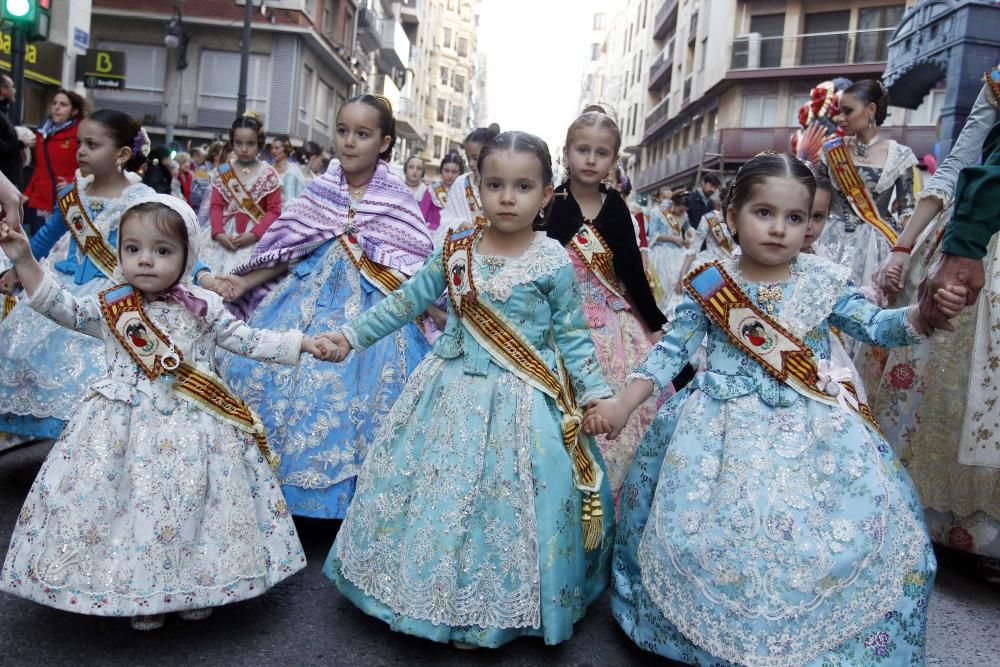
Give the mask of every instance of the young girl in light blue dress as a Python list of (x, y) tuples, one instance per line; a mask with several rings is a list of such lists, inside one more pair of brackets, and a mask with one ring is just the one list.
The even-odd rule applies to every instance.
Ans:
[(489, 224), (449, 234), (424, 268), (383, 302), (347, 324), (334, 339), (340, 358), (355, 356), (420, 313), (447, 288), (451, 305), (447, 325), (432, 352), (417, 368), (374, 439), (360, 475), (356, 495), (323, 570), (356, 606), (398, 631), (464, 647), (497, 647), (521, 635), (535, 635), (552, 645), (571, 638), (574, 624), (607, 585), (614, 511), (607, 476), (595, 441), (580, 434), (581, 404), (611, 394), (599, 367), (570, 258), (561, 243), (531, 228), (553, 193), (551, 162), (546, 144), (532, 135), (508, 131), (486, 145), (479, 156), (483, 204)]
[[(738, 258), (713, 261), (694, 269), (684, 280), (685, 294), (672, 330), (658, 343), (618, 398), (598, 402), (587, 414), (587, 429), (617, 435), (630, 412), (653, 392), (666, 386), (707, 335), (707, 369), (663, 407), (641, 444), (622, 488), (613, 570), (612, 610), (622, 629), (642, 648), (688, 664), (760, 666), (922, 664), (926, 611), (936, 566), (913, 485), (855, 392), (848, 369), (830, 363), (831, 326), (858, 339), (888, 347), (915, 344), (930, 330), (915, 308), (880, 310), (849, 283), (850, 270), (813, 255), (800, 253), (817, 183), (805, 164), (790, 156), (763, 154), (743, 166), (730, 189), (725, 216), (742, 249)], [(938, 292), (937, 302), (953, 316), (964, 306), (964, 287)]]

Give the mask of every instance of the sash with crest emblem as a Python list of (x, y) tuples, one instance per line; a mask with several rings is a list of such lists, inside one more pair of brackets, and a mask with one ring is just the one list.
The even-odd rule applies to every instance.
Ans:
[[(849, 381), (827, 383), (821, 388), (820, 372), (811, 349), (752, 301), (718, 262), (710, 262), (689, 273), (682, 281), (684, 288), (701, 307), (707, 316), (724, 332), (735, 346), (757, 362), (770, 375), (805, 397), (833, 406), (847, 405), (861, 416), (871, 427), (880, 432), (879, 426), (868, 406), (858, 399), (856, 387)], [(847, 392), (847, 396), (839, 396), (843, 392)]]
[(263, 457), (275, 469), (280, 463), (279, 457), (270, 451), (265, 430), (258, 416), (217, 377), (184, 361), (183, 356), (170, 339), (148, 316), (140, 293), (132, 285), (125, 284), (100, 292), (99, 299), (102, 313), (112, 333), (139, 368), (152, 381), (164, 375), (172, 376), (172, 388), (181, 398), (246, 433), (253, 435)]
[(231, 164), (227, 162), (221, 165), (217, 172), (229, 198), (237, 207), (242, 212), (250, 217), (255, 223), (259, 223), (265, 216), (265, 212), (251, 195), (240, 180)]
[(708, 231), (727, 257), (732, 257), (735, 251), (736, 245), (728, 228), (719, 214), (713, 210), (705, 214), (704, 219), (708, 227)]
[(473, 223), (475, 227), (483, 226), (486, 222), (486, 218), (483, 214), (482, 207), (478, 197), (473, 189), (470, 175), (466, 182), (465, 191), (468, 208), (473, 217)]
[(618, 298), (625, 300), (625, 296), (617, 282), (617, 278), (613, 266), (613, 254), (607, 243), (599, 233), (592, 225), (585, 222), (570, 240), (570, 246), (600, 283)]
[(448, 199), (448, 189), (443, 181), (438, 180), (433, 183), (431, 188), (433, 197), (437, 206), (442, 209), (446, 206)]
[(538, 351), (504, 316), (479, 297), (474, 280), (473, 249), (482, 232), (482, 226), (469, 229), (449, 232), (443, 250), (443, 263), (450, 301), (454, 310), (467, 330), (489, 353), (498, 364), (553, 399), (562, 414), (562, 431), (563, 441), (572, 462), (575, 485), (582, 495), (582, 518), (585, 550), (592, 550), (600, 547), (603, 537), (603, 512), (600, 494), (603, 472), (590, 450), (582, 430), (582, 412), (577, 405), (574, 393), (561, 359), (558, 364), (558, 373), (552, 370)]
[(78, 189), (78, 184), (74, 183), (71, 189), (59, 198), (58, 204), (67, 228), (83, 254), (109, 279), (113, 279), (117, 266), (117, 253), (110, 245), (104, 236), (96, 227), (91, 219), (87, 208), (82, 202)]
[(0, 321), (7, 317), (17, 304), (17, 298), (11, 295), (3, 295), (2, 305), (0, 305)]
[(983, 79), (991, 94), (990, 101), (994, 107), (1000, 107), (1000, 65), (998, 65), (985, 73)]
[(837, 137), (825, 143), (824, 148), (830, 172), (856, 215), (879, 232), (891, 246), (895, 246), (898, 240), (898, 235), (891, 225), (882, 219), (871, 195), (860, 176), (842, 137)]

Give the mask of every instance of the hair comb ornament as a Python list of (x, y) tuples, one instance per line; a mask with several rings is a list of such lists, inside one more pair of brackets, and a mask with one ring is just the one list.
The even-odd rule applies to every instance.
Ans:
[(390, 101), (387, 97), (383, 95), (378, 94), (374, 96), (374, 97), (383, 103), (391, 114), (394, 114), (392, 105)]
[(263, 118), (261, 114), (255, 110), (248, 110), (243, 113), (243, 117), (251, 118), (260, 124), (263, 124)]

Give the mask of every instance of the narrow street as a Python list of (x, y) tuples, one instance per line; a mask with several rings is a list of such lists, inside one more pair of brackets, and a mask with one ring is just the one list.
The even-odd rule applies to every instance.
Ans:
[[(164, 629), (148, 633), (133, 632), (125, 619), (110, 619), (62, 612), (9, 595), (0, 595), (0, 643), (4, 648), (0, 665), (105, 665), (110, 663), (139, 665), (220, 664), (322, 666), (341, 665), (575, 665), (664, 665), (669, 663), (636, 647), (621, 633), (611, 617), (607, 593), (589, 612), (569, 643), (547, 648), (540, 640), (522, 639), (496, 651), (482, 650), (467, 652), (390, 631), (386, 626), (355, 609), (322, 574), (321, 567), (332, 540), (328, 522), (299, 521), (299, 530), (309, 561), (306, 570), (254, 600), (218, 609), (210, 619), (192, 623), (170, 616)], [(974, 577), (969, 562), (958, 553), (941, 554), (940, 570), (931, 603), (927, 643), (927, 664), (951, 667), (1000, 665), (1000, 589), (990, 588)], [(47, 442), (0, 453), (0, 541), (6, 546), (21, 505), (50, 446)]]

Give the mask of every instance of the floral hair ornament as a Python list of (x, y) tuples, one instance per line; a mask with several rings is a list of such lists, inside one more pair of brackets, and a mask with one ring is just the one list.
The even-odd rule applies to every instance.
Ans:
[(248, 110), (243, 113), (243, 117), (252, 119), (262, 126), (263, 126), (263, 117), (260, 113), (255, 110)]
[(151, 142), (148, 134), (144, 128), (140, 127), (134, 138), (132, 148), (134, 154), (141, 154), (147, 158), (151, 150)]

